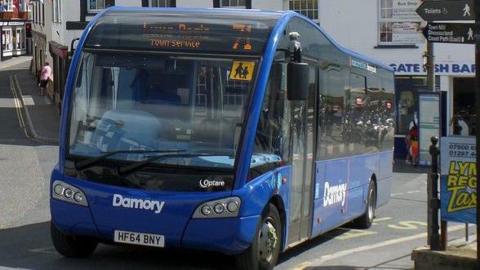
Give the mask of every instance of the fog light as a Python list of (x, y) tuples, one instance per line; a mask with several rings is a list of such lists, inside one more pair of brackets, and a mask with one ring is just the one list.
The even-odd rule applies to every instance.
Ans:
[(73, 197), (73, 192), (70, 188), (66, 188), (64, 191), (64, 195), (65, 197), (70, 199), (71, 198)]
[(231, 211), (232, 213), (237, 211), (238, 209), (238, 202), (234, 201), (229, 201), (227, 205), (227, 209), (230, 213)]
[(74, 200), (77, 202), (82, 202), (84, 199), (83, 194), (82, 194), (79, 192), (78, 192), (74, 194)]
[(208, 205), (206, 205), (202, 207), (201, 211), (203, 215), (208, 216), (212, 213), (212, 210), (210, 206)]
[(58, 195), (61, 195), (64, 189), (62, 185), (60, 184), (58, 184), (54, 186), (54, 193)]
[(223, 204), (219, 203), (218, 203), (214, 206), (214, 210), (216, 214), (220, 214), (224, 212), (225, 208)]

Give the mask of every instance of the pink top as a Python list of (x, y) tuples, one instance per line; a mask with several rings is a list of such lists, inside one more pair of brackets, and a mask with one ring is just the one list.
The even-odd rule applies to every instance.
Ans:
[(45, 80), (52, 79), (52, 70), (50, 66), (49, 65), (45, 65), (42, 69), (40, 78), (41, 80)]

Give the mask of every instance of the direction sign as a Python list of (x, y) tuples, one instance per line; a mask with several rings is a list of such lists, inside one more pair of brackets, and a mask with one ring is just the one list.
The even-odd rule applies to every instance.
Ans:
[(416, 12), (423, 20), (428, 21), (437, 21), (460, 20), (475, 20), (475, 16), (474, 7), (475, 5), (474, 0), (465, 0), (447, 1), (425, 1), (417, 8)]
[(451, 23), (429, 23), (423, 31), (423, 33), (429, 42), (442, 43), (452, 43), (475, 44), (475, 33), (474, 35), (475, 24)]

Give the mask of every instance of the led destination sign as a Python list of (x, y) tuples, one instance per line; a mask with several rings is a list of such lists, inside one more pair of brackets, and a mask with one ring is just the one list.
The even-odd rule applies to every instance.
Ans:
[(189, 18), (173, 16), (158, 16), (144, 17), (118, 16), (105, 16), (92, 30), (84, 47), (102, 49), (153, 50), (196, 51), (241, 54), (261, 54), (263, 51), (273, 25), (273, 21), (242, 21), (242, 19), (208, 17), (210, 18)]

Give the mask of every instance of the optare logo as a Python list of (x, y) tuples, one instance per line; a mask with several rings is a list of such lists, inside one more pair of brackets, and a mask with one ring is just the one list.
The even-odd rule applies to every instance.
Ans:
[(199, 181), (199, 184), (201, 188), (218, 187), (223, 187), (225, 186), (225, 182), (222, 180), (217, 180), (203, 179)]
[(125, 197), (121, 195), (117, 194), (114, 194), (112, 203), (113, 207), (131, 208), (138, 209), (154, 211), (155, 214), (159, 214), (162, 210), (165, 203), (164, 201), (148, 200), (138, 199)]

